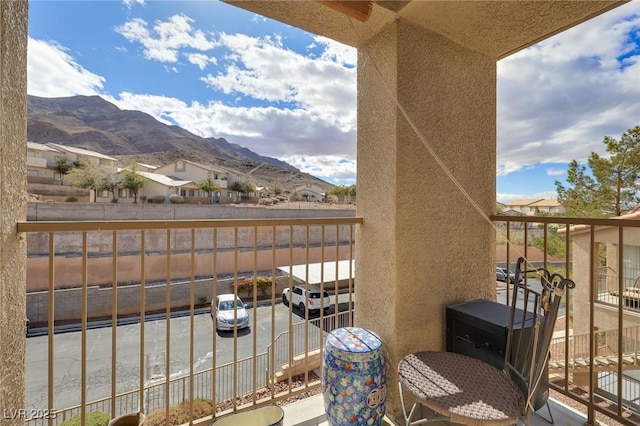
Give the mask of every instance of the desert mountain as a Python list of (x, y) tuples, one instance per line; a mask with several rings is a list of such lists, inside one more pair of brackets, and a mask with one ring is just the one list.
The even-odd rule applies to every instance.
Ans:
[(292, 189), (300, 185), (310, 183), (326, 189), (333, 185), (301, 171), (287, 163), (277, 159), (260, 155), (244, 147), (229, 142), (223, 138), (203, 138), (177, 126), (171, 126), (158, 121), (148, 114), (138, 111), (122, 110), (98, 96), (78, 96), (59, 98), (45, 98), (28, 96), (27, 108), (28, 122), (28, 141), (40, 143), (59, 143), (88, 149), (118, 158), (123, 167), (133, 160), (158, 165), (180, 158), (204, 164), (218, 165), (251, 174), (259, 184), (272, 185), (276, 183), (283, 188)]

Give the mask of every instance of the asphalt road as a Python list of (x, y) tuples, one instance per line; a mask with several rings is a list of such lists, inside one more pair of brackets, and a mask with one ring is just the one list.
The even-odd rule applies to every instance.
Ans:
[[(272, 327), (276, 336), (289, 329), (290, 309), (278, 302), (273, 308), (274, 322), (272, 323), (272, 305), (249, 309), (251, 327), (238, 332), (237, 345), (234, 345), (234, 332), (216, 332), (208, 310), (200, 310), (197, 315), (171, 318), (169, 322), (170, 336), (170, 352), (166, 351), (167, 322), (164, 318), (124, 325), (116, 327), (116, 392), (120, 393), (139, 388), (140, 382), (140, 333), (144, 328), (143, 377), (145, 384), (164, 381), (166, 363), (169, 359), (171, 378), (189, 374), (192, 366), (195, 373), (214, 366), (214, 338), (216, 343), (215, 350), (215, 362), (217, 366), (265, 352), (272, 339)], [(54, 334), (54, 358), (53, 362), (54, 380), (54, 409), (58, 410), (81, 404), (81, 377), (82, 341), (80, 332), (64, 330), (68, 332)], [(104, 327), (90, 328), (86, 334), (86, 402), (109, 397), (111, 393), (112, 362), (111, 357), (112, 327), (104, 323)], [(27, 409), (47, 409), (48, 372), (47, 368), (48, 338), (45, 334), (27, 338), (26, 377)], [(300, 350), (307, 338), (319, 340), (319, 329), (310, 322), (309, 328), (303, 327), (293, 342)], [(304, 323), (302, 313), (295, 307), (291, 313), (291, 323)], [(336, 325), (325, 321), (325, 332)], [(259, 379), (264, 382), (265, 372), (259, 371)], [(237, 376), (241, 382), (246, 374), (238, 372)], [(210, 392), (210, 385), (207, 390), (200, 389), (198, 394)], [(347, 304), (341, 303), (339, 310), (346, 310)], [(344, 300), (349, 295), (340, 295), (340, 301)], [(284, 341), (285, 349), (288, 353), (288, 341)], [(192, 346), (190, 332), (193, 327), (193, 338)], [(219, 381), (230, 382), (220, 376)], [(310, 319), (318, 317), (312, 313)], [(188, 387), (181, 392), (188, 392)]]

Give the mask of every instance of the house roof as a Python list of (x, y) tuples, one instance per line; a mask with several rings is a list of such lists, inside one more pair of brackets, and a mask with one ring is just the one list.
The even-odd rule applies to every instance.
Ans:
[(59, 152), (58, 150), (54, 148), (47, 145), (38, 143), (32, 142), (27, 141), (27, 148), (30, 149), (41, 151), (55, 152)]
[(93, 151), (81, 148), (52, 143), (48, 143), (47, 146), (53, 147), (59, 151), (65, 151), (71, 153), (99, 158), (114, 161), (119, 161), (115, 158)]
[[(179, 180), (173, 179), (170, 177), (165, 175), (148, 172), (140, 171), (136, 171), (136, 172), (147, 179), (168, 187), (178, 187), (187, 186), (194, 183), (191, 181)], [(122, 169), (118, 172), (121, 172), (128, 169)]]
[(528, 206), (534, 204), (538, 202), (543, 201), (543, 199), (535, 198), (537, 199), (519, 199), (515, 200), (505, 203), (506, 206), (512, 206), (510, 207), (517, 206)]
[(554, 199), (542, 199), (532, 204), (531, 206), (540, 207), (559, 207), (563, 205), (558, 201), (559, 200)]

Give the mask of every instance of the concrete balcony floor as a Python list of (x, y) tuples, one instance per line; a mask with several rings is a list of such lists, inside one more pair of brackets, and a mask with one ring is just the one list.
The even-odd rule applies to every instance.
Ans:
[[(331, 426), (326, 419), (323, 406), (323, 394), (319, 394), (282, 407), (285, 411), (283, 426)], [(553, 417), (555, 426), (574, 426), (586, 424), (586, 417), (567, 406), (557, 401), (550, 399), (549, 404)], [(531, 426), (550, 426), (549, 422), (539, 415), (534, 415)], [(404, 426), (404, 423), (394, 423), (385, 416), (383, 426)], [(543, 416), (548, 416), (548, 412), (544, 406), (538, 412)], [(441, 422), (428, 423), (435, 426), (445, 426), (449, 423)]]

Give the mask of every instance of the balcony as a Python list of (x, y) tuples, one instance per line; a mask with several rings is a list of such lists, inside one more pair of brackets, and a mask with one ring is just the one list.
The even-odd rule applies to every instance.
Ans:
[[(271, 403), (284, 404), (287, 424), (324, 421), (319, 370), (326, 334), (335, 328), (352, 325), (358, 292), (353, 267), (356, 227), (363, 222), (361, 218), (297, 219), (107, 222), (20, 222), (18, 231), (25, 234), (29, 250), (27, 310), (31, 326), (27, 343), (27, 411), (42, 414), (27, 419), (27, 425), (54, 425), (72, 417), (103, 411), (110, 417), (140, 410), (157, 417), (167, 416), (181, 402), (188, 424), (205, 424), (215, 417)], [(533, 259), (539, 253), (536, 264), (559, 270), (576, 280), (576, 291), (567, 295), (564, 317), (553, 340), (549, 370), (552, 399), (549, 406), (555, 420), (563, 424), (599, 420), (607, 423), (640, 424), (638, 347), (640, 343), (640, 311), (627, 298), (609, 295), (630, 292), (636, 251), (635, 234), (640, 235), (640, 223), (634, 220), (574, 219), (493, 216), (498, 242), (507, 245), (505, 264), (515, 261), (514, 253)], [(320, 285), (332, 294), (329, 309), (314, 313), (281, 304), (280, 291), (299, 282), (311, 282), (310, 272), (314, 263), (334, 265), (331, 274), (320, 268)], [(250, 329), (215, 332), (208, 303), (221, 293), (231, 293), (249, 304)], [(268, 276), (272, 285), (260, 289), (254, 277)], [(497, 288), (497, 300), (508, 300), (509, 286)], [(602, 271), (617, 284), (604, 285)], [(579, 407), (580, 415), (569, 409), (562, 402)], [(393, 365), (388, 370), (388, 381), (393, 383)], [(215, 402), (202, 411), (202, 400)], [(536, 422), (545, 423), (544, 418), (536, 416)], [(549, 417), (544, 407), (539, 414)]]

